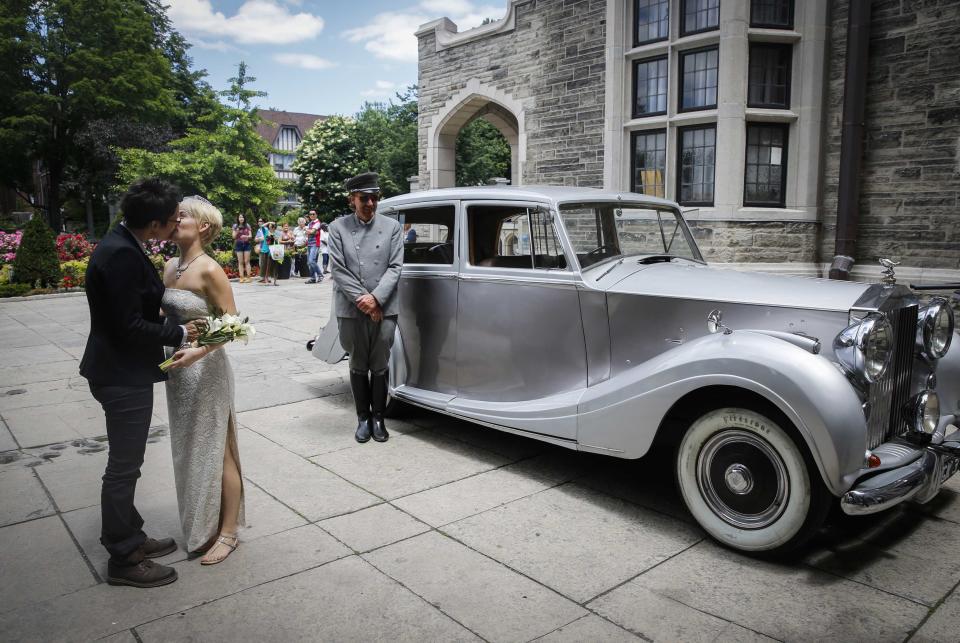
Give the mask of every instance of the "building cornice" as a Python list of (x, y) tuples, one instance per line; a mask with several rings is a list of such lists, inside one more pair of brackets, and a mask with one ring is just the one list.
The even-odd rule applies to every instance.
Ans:
[(436, 51), (458, 46), (480, 39), (513, 31), (516, 25), (516, 10), (518, 6), (529, 2), (532, 0), (509, 0), (506, 13), (502, 19), (461, 32), (459, 32), (456, 23), (445, 17), (422, 24), (415, 34), (419, 39), (431, 33), (435, 34)]

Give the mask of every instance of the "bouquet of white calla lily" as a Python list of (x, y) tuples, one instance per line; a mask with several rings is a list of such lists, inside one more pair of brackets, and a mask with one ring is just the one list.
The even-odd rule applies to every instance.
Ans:
[[(223, 313), (219, 314), (214, 313), (204, 318), (203, 327), (198, 337), (190, 345), (195, 348), (203, 346), (223, 344), (237, 340), (242, 341), (245, 345), (256, 333), (255, 327), (249, 323), (249, 317), (244, 317)], [(172, 357), (158, 365), (162, 371), (166, 372), (175, 361)]]

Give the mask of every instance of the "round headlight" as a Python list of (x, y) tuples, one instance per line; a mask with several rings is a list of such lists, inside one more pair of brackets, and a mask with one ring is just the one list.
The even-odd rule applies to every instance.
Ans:
[(889, 363), (893, 346), (893, 332), (891, 324), (884, 318), (871, 317), (864, 321), (864, 327), (860, 344), (864, 359), (863, 371), (867, 381), (873, 383), (883, 376)]
[(924, 390), (914, 400), (914, 414), (913, 428), (916, 432), (931, 435), (935, 432), (940, 420), (940, 407), (939, 398), (936, 392), (931, 390)]
[(883, 376), (889, 364), (893, 349), (893, 329), (886, 317), (879, 314), (872, 314), (855, 322), (842, 331), (834, 340), (834, 352), (838, 360), (846, 370), (866, 382), (872, 384)]
[(930, 359), (940, 359), (946, 354), (950, 346), (954, 329), (954, 316), (953, 311), (948, 302), (942, 298), (934, 298), (924, 307), (920, 311), (918, 329), (918, 341), (921, 352)]

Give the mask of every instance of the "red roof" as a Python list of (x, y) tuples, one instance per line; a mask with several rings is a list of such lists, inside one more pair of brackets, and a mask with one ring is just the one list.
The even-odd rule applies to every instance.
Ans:
[(257, 133), (272, 146), (276, 143), (277, 137), (281, 126), (291, 126), (297, 129), (301, 139), (315, 122), (326, 119), (326, 116), (293, 112), (259, 109), (258, 113), (263, 120), (257, 127)]

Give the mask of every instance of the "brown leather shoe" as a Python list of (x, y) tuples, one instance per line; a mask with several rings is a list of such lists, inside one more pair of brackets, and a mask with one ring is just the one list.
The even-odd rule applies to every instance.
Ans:
[(145, 558), (158, 558), (167, 555), (176, 551), (177, 546), (173, 538), (156, 539), (148, 537), (142, 546), (142, 550)]
[(174, 568), (158, 564), (149, 559), (143, 558), (143, 553), (139, 550), (130, 556), (133, 560), (139, 553), (140, 561), (132, 565), (119, 565), (110, 561), (108, 565), (108, 573), (107, 582), (111, 585), (124, 585), (142, 588), (151, 588), (170, 584), (177, 580), (178, 576), (177, 572)]

